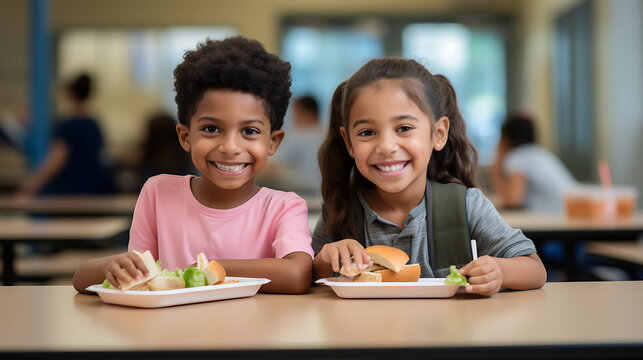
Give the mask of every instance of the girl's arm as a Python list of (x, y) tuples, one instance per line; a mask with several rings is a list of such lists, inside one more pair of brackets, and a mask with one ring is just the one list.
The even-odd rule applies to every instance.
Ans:
[(509, 289), (518, 290), (524, 290), (541, 288), (545, 284), (547, 275), (544, 265), (537, 254), (532, 254), (527, 256), (522, 256), (511, 258), (495, 258), (502, 272), (503, 276), (502, 286)]
[(331, 277), (336, 273), (340, 271), (341, 267), (346, 266), (351, 267), (353, 262), (360, 269), (371, 261), (370, 256), (366, 254), (364, 247), (357, 241), (353, 239), (344, 239), (339, 241), (325, 244), (315, 257), (313, 262), (314, 280), (327, 277)]
[(512, 258), (498, 258), (485, 255), (471, 262), (459, 270), (463, 275), (468, 276), (470, 285), (466, 287), (466, 292), (490, 296), (498, 292), (501, 287), (516, 290), (524, 290), (541, 288), (546, 283), (546, 271), (537, 254), (532, 254), (527, 256), (520, 256)]
[(261, 287), (259, 291), (267, 293), (277, 293), (300, 294), (305, 293), (311, 285), (312, 275), (312, 260), (309, 254), (302, 252), (293, 252), (280, 259), (269, 258), (257, 259), (216, 259), (225, 268), (227, 276), (270, 278), (271, 282)]

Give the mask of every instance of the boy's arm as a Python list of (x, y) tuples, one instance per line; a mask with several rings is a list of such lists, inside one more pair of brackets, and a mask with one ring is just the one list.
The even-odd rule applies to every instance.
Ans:
[(267, 293), (276, 293), (299, 294), (305, 293), (311, 285), (312, 273), (312, 260), (309, 254), (302, 252), (293, 252), (280, 259), (271, 258), (255, 259), (216, 259), (225, 268), (227, 276), (252, 277), (269, 278), (271, 282), (262, 286), (259, 291)]
[(107, 256), (107, 257), (92, 259), (85, 262), (75, 271), (73, 278), (73, 285), (76, 290), (81, 293), (92, 293), (85, 290), (88, 286), (102, 283), (105, 279), (105, 272), (108, 264), (110, 264), (118, 255)]

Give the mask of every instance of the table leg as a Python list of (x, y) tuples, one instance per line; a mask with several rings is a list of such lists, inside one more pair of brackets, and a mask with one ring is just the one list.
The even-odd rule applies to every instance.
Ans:
[(14, 242), (8, 241), (3, 241), (2, 244), (3, 271), (2, 276), (2, 281), (3, 285), (13, 285), (15, 281), (15, 277), (14, 262), (15, 258), (14, 247)]

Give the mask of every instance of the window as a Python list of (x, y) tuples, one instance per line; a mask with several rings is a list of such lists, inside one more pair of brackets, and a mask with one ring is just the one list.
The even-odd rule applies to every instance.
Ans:
[(304, 94), (311, 94), (316, 97), (323, 112), (323, 118), (326, 122), (331, 97), (337, 85), (351, 75), (369, 59), (390, 55), (399, 55), (417, 60), (428, 68), (431, 72), (443, 74), (450, 79), (456, 91), (461, 112), (467, 125), (468, 136), (480, 154), (480, 165), (492, 163), (500, 132), (500, 126), (506, 115), (508, 98), (507, 81), (507, 56), (505, 47), (506, 21), (502, 19), (478, 22), (472, 25), (456, 22), (434, 22), (411, 19), (378, 17), (374, 18), (314, 18), (310, 19), (288, 18), (284, 20), (284, 33), (282, 45), (282, 56), (292, 64), (293, 83), (292, 90), (295, 97)]

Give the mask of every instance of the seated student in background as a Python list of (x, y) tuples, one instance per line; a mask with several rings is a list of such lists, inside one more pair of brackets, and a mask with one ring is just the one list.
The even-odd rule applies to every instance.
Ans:
[(533, 121), (527, 114), (513, 114), (508, 117), (501, 129), (501, 139), (498, 147), (496, 160), (491, 169), (491, 178), (494, 189), (499, 194), (503, 206), (511, 208), (523, 208), (538, 211), (562, 212), (564, 191), (577, 183), (569, 171), (556, 156), (537, 144)]
[(268, 166), (269, 173), (262, 180), (272, 183), (281, 188), (292, 190), (302, 194), (320, 196), (321, 176), (317, 160), (317, 153), (325, 137), (325, 129), (321, 128), (318, 102), (311, 96), (303, 96), (294, 101), (292, 107), (292, 125), (283, 141), (279, 151)]
[[(448, 274), (450, 265), (455, 265), (463, 275), (470, 277), (466, 292), (491, 296), (502, 287), (519, 290), (539, 288), (545, 283), (546, 273), (532, 241), (505, 223), (491, 203), (474, 184), (478, 153), (467, 138), (465, 124), (458, 107), (455, 91), (446, 76), (431, 73), (416, 61), (398, 58), (384, 58), (369, 61), (348, 80), (339, 85), (332, 99), (330, 124), (327, 137), (319, 152), (324, 209), (313, 234), (314, 262), (314, 278), (328, 277), (354, 262), (358, 269), (371, 260), (363, 248), (373, 245), (393, 246), (406, 252), (410, 263), (420, 264), (422, 277), (443, 277)], [(476, 239), (479, 258), (473, 259), (469, 239)]]
[(276, 152), (284, 135), (281, 129), (290, 96), (290, 64), (267, 52), (259, 42), (237, 36), (220, 41), (207, 41), (198, 45), (196, 50), (188, 51), (174, 72), (179, 124), (175, 127), (181, 145), (191, 156), (192, 162), (201, 173), (200, 177), (191, 176), (159, 175), (149, 179), (139, 195), (130, 232), (129, 253), (86, 261), (75, 273), (73, 283), (75, 288), (82, 293), (88, 285), (102, 282), (106, 278), (116, 287), (148, 272), (133, 250), (142, 251), (148, 250), (168, 269), (183, 268), (192, 264), (197, 253), (202, 252), (210, 259), (215, 259), (221, 263), (229, 276), (263, 277), (271, 279), (260, 291), (283, 293), (305, 293), (311, 284), (313, 255), (305, 201), (296, 195), (255, 185), (254, 178), (264, 167), (269, 157)]
[(63, 86), (61, 95), (64, 105), (70, 113), (54, 128), (53, 137), (47, 156), (43, 162), (32, 175), (22, 182), (17, 191), (18, 197), (29, 197), (37, 194), (56, 195), (101, 194), (115, 193), (116, 189), (112, 172), (105, 159), (103, 136), (97, 122), (90, 113), (88, 104), (92, 91), (92, 82), (90, 76), (86, 74), (81, 74)]

